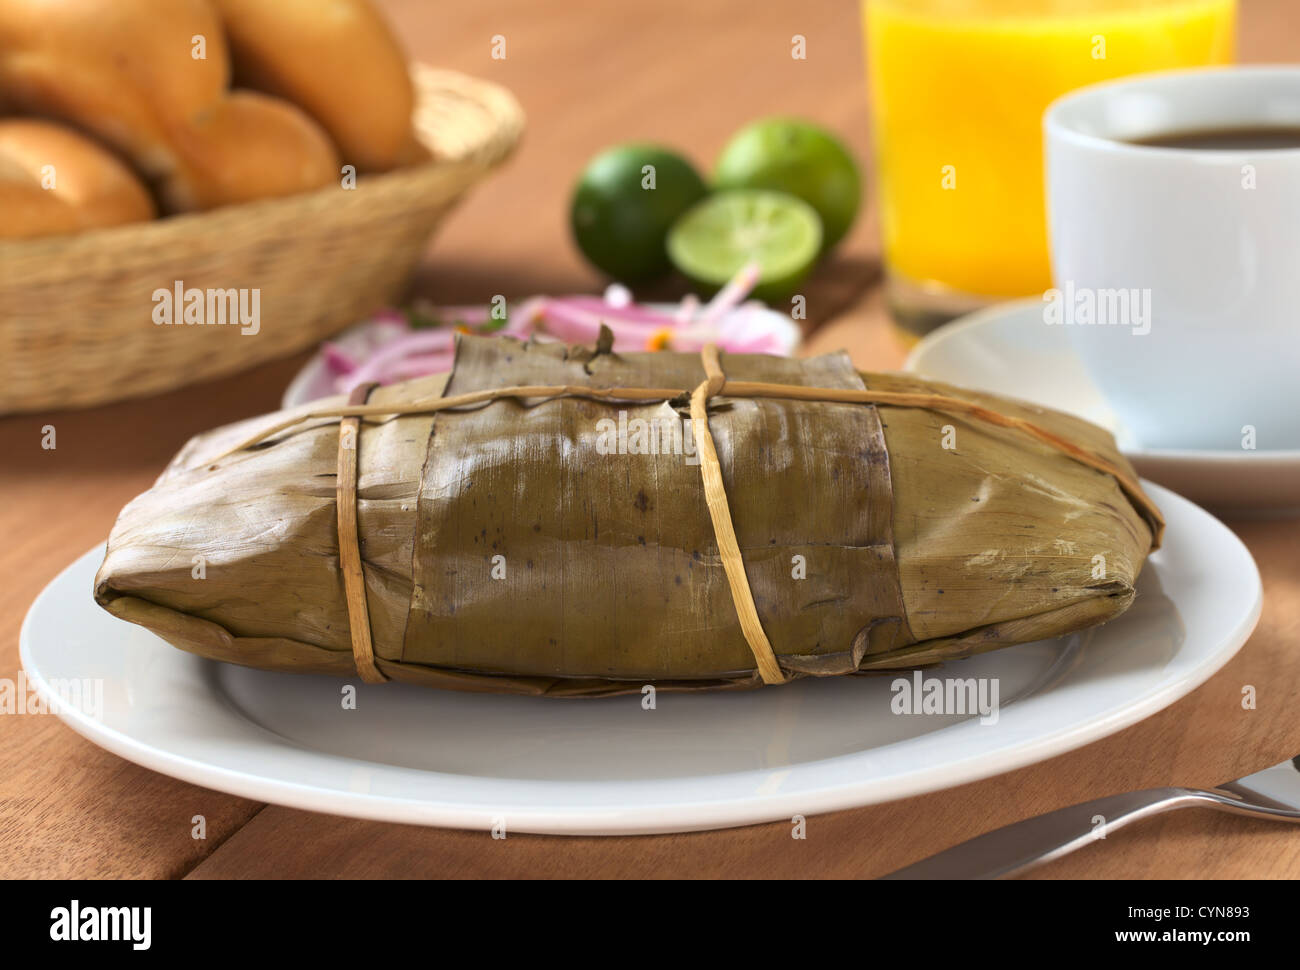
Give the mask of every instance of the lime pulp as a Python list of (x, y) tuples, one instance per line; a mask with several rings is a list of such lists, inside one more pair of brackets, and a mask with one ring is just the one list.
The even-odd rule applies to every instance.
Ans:
[(816, 211), (809, 204), (787, 193), (766, 190), (738, 189), (714, 193), (687, 211), (670, 230), (667, 243), (669, 257), (680, 272), (706, 292), (717, 291), (749, 263), (757, 263), (761, 274), (753, 295), (768, 301), (786, 298), (794, 292), (816, 263), (822, 242), (822, 225)]

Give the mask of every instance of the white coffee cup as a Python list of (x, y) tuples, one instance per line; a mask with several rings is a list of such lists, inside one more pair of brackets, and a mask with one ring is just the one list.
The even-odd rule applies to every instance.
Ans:
[(1300, 449), (1300, 148), (1261, 150), (1190, 149), (1134, 145), (1131, 140), (1176, 133), (1252, 127), (1300, 127), (1300, 67), (1241, 67), (1169, 72), (1135, 76), (1080, 89), (1050, 104), (1044, 116), (1047, 184), (1054, 290), (1044, 295), (1045, 322), (1067, 326), (1074, 347), (1134, 443), (1150, 449)]

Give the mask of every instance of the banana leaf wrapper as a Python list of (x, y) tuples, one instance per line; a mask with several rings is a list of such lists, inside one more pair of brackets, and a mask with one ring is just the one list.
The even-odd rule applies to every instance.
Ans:
[[(390, 680), (468, 690), (585, 697), (639, 691), (644, 684), (687, 690), (762, 686), (719, 555), (683, 397), (645, 403), (565, 397), (496, 400), (481, 406), (366, 420), (358, 433), (357, 529), (376, 666)], [(748, 583), (764, 629), (787, 679), (899, 670), (930, 665), (1017, 643), (1063, 635), (1112, 619), (1131, 605), (1137, 576), (1162, 527), (1158, 511), (1139, 491), (1016, 428), (922, 407), (726, 396), (711, 399), (707, 415)], [(357, 672), (341, 571), (336, 492), (340, 420), (317, 416), (232, 454), (239, 442), (293, 418), (345, 403), (338, 397), (218, 429), (191, 439), (152, 487), (122, 510), (93, 591), (104, 609), (202, 657), (260, 668), (353, 676)], [(459, 340), (453, 373), (376, 389), (368, 401), (397, 409), (414, 401), (509, 386), (572, 385), (609, 388), (695, 388), (706, 376), (699, 356), (673, 353), (613, 354), (549, 344), (467, 337)], [(945, 395), (1028, 421), (1133, 475), (1107, 432), (1080, 419), (1014, 400), (899, 374), (860, 373), (839, 353), (807, 360), (723, 354), (727, 380)]]

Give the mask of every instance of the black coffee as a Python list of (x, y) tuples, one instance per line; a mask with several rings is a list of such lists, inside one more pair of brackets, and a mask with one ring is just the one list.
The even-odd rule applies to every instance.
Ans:
[(1188, 130), (1127, 140), (1132, 144), (1157, 147), (1210, 150), (1267, 150), (1300, 149), (1300, 126), (1256, 126), (1247, 127)]

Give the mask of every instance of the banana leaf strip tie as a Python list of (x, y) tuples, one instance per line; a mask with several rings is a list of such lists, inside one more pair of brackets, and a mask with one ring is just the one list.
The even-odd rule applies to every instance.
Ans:
[[(367, 683), (381, 683), (389, 680), (376, 665), (360, 549), (356, 499), (359, 465), (359, 417), (344, 417), (340, 420), (336, 490), (340, 567), (343, 576), (353, 656), (359, 676)], [(360, 384), (349, 396), (349, 404), (364, 404), (378, 383)]]
[(340, 418), (337, 493), (340, 565), (344, 580), (354, 659), (359, 676), (370, 684), (388, 681), (375, 662), (365, 592), (356, 510), (360, 419), (428, 413), (488, 404), (501, 399), (545, 399), (579, 397), (608, 403), (672, 401), (689, 397), (690, 416), (699, 456), (705, 496), (721, 559), (741, 628), (764, 684), (783, 684), (786, 680), (757, 612), (734, 530), (720, 464), (708, 425), (707, 406), (714, 397), (761, 398), (910, 407), (966, 416), (992, 425), (1017, 430), (1116, 480), (1127, 497), (1153, 526), (1153, 549), (1160, 546), (1165, 523), (1161, 514), (1131, 475), (1111, 462), (1035, 424), (959, 398), (936, 394), (827, 388), (726, 380), (716, 345), (708, 345), (700, 352), (707, 379), (691, 391), (677, 388), (596, 388), (577, 385), (533, 385), (502, 387), (416, 401), (396, 406), (364, 403), (375, 385), (364, 385), (354, 390), (346, 406), (313, 410), (274, 425), (228, 450), (208, 465), (248, 449), (310, 420)]

